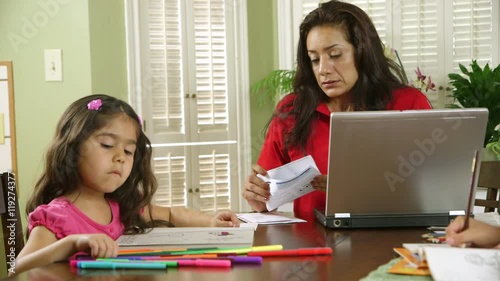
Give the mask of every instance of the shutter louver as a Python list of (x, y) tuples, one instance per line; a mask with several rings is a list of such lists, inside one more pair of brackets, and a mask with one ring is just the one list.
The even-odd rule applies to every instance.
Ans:
[[(416, 80), (416, 74), (415, 72), (418, 66), (424, 74), (435, 79), (439, 76), (440, 72), (438, 45), (440, 44), (438, 40), (438, 24), (437, 5), (436, 0), (402, 0), (400, 8), (400, 34), (401, 38), (399, 52), (406, 73), (410, 82)], [(430, 91), (425, 94), (432, 103), (436, 103), (438, 98), (437, 91)]]
[(228, 120), (226, 70), (226, 59), (225, 28), (224, 1), (209, 1), (195, 0), (194, 16), (196, 64), (196, 81), (197, 103), (197, 122), (199, 132), (217, 129), (222, 130), (226, 130)]
[(492, 4), (491, 0), (455, 0), (453, 3), (453, 72), (462, 73), (459, 69), (459, 63), (468, 67), (472, 59), (477, 59), (478, 64), (483, 66), (487, 63), (491, 63), (493, 49), (492, 42), (493, 33), (492, 28), (493, 17), (492, 12)]
[(202, 211), (208, 211), (230, 209), (230, 194), (229, 185), (230, 187), (229, 170), (230, 164), (229, 155), (214, 150), (211, 154), (199, 155), (198, 160), (199, 160), (200, 178), (200, 207)]
[(158, 183), (158, 189), (155, 195), (155, 204), (163, 206), (186, 206), (185, 196), (186, 197), (185, 191), (186, 175), (185, 157), (181, 155), (177, 156), (173, 156), (171, 152), (158, 153), (165, 156), (161, 157), (153, 157), (153, 164), (155, 168), (155, 173)]
[(387, 16), (385, 0), (349, 0), (345, 1), (357, 6), (367, 13), (372, 21), (382, 42), (387, 43), (386, 26), (386, 22)]
[(149, 73), (151, 81), (152, 109), (153, 133), (164, 132), (184, 133), (184, 125), (184, 111), (182, 61), (182, 47), (180, 17), (180, 5), (178, 0), (150, 0), (148, 12), (149, 20), (149, 49), (151, 73)]

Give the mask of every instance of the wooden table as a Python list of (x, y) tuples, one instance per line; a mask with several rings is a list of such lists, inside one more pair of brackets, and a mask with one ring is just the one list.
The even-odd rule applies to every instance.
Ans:
[(265, 258), (262, 266), (236, 266), (231, 269), (190, 268), (168, 269), (168, 272), (157, 270), (98, 270), (84, 271), (71, 268), (67, 263), (58, 263), (30, 270), (7, 280), (28, 280), (33, 281), (44, 280), (145, 280), (193, 280), (226, 281), (233, 280), (238, 281), (255, 280), (259, 281), (276, 280), (358, 280), (395, 257), (392, 248), (398, 247), (407, 242), (422, 242), (421, 235), (426, 232), (425, 228), (371, 229), (343, 230), (334, 230), (324, 229), (318, 222), (287, 225), (259, 226), (254, 236), (254, 245), (282, 244), (286, 249), (329, 246), (334, 250), (332, 256), (274, 258)]

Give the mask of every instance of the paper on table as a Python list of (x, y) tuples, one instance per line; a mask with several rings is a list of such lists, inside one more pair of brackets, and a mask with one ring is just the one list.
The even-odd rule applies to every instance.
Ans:
[(445, 247), (426, 247), (424, 249), (429, 267), (433, 278), (436, 281), (452, 280), (457, 281), (462, 280), (466, 281), (483, 280), (500, 280), (500, 251), (497, 249), (481, 249)]
[(314, 191), (310, 183), (316, 175), (321, 175), (312, 157), (309, 155), (307, 156), (274, 169), (268, 171), (268, 178), (257, 175), (262, 179), (269, 183), (271, 196), (266, 204), (267, 209), (271, 211), (282, 205), (292, 201), (297, 198)]
[(241, 247), (252, 246), (255, 228), (243, 227), (244, 228), (232, 227), (173, 227), (171, 228), (155, 228), (145, 234), (129, 235), (123, 235), (118, 238), (117, 242), (120, 247), (130, 247), (145, 246), (149, 248), (152, 246), (159, 246), (163, 247), (172, 246), (193, 247), (208, 246), (218, 247), (225, 246), (236, 246)]
[(474, 219), (494, 226), (500, 226), (500, 214), (499, 214), (495, 212), (489, 212), (487, 213), (478, 213), (474, 214)]
[(270, 212), (266, 213), (246, 213), (236, 214), (239, 219), (249, 223), (266, 224), (285, 224), (294, 223), (305, 222), (307, 221), (297, 218), (293, 217), (289, 217), (278, 214), (274, 212)]

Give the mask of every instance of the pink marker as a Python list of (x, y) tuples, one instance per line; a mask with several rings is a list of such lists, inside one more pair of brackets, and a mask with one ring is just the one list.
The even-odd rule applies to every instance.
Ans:
[(199, 259), (195, 260), (178, 260), (178, 267), (185, 266), (206, 267), (231, 267), (231, 261), (229, 260), (216, 260), (202, 259)]

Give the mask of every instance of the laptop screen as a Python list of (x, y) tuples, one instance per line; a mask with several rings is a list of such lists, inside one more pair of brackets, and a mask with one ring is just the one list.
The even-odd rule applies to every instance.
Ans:
[(487, 109), (449, 109), (437, 110), (428, 110), (355, 112), (331, 113), (327, 200), (325, 215), (330, 216), (347, 213), (351, 215), (396, 214), (422, 214), (447, 213), (451, 211), (466, 210), (472, 177), (472, 164), (477, 149), (481, 155), (488, 114)]

